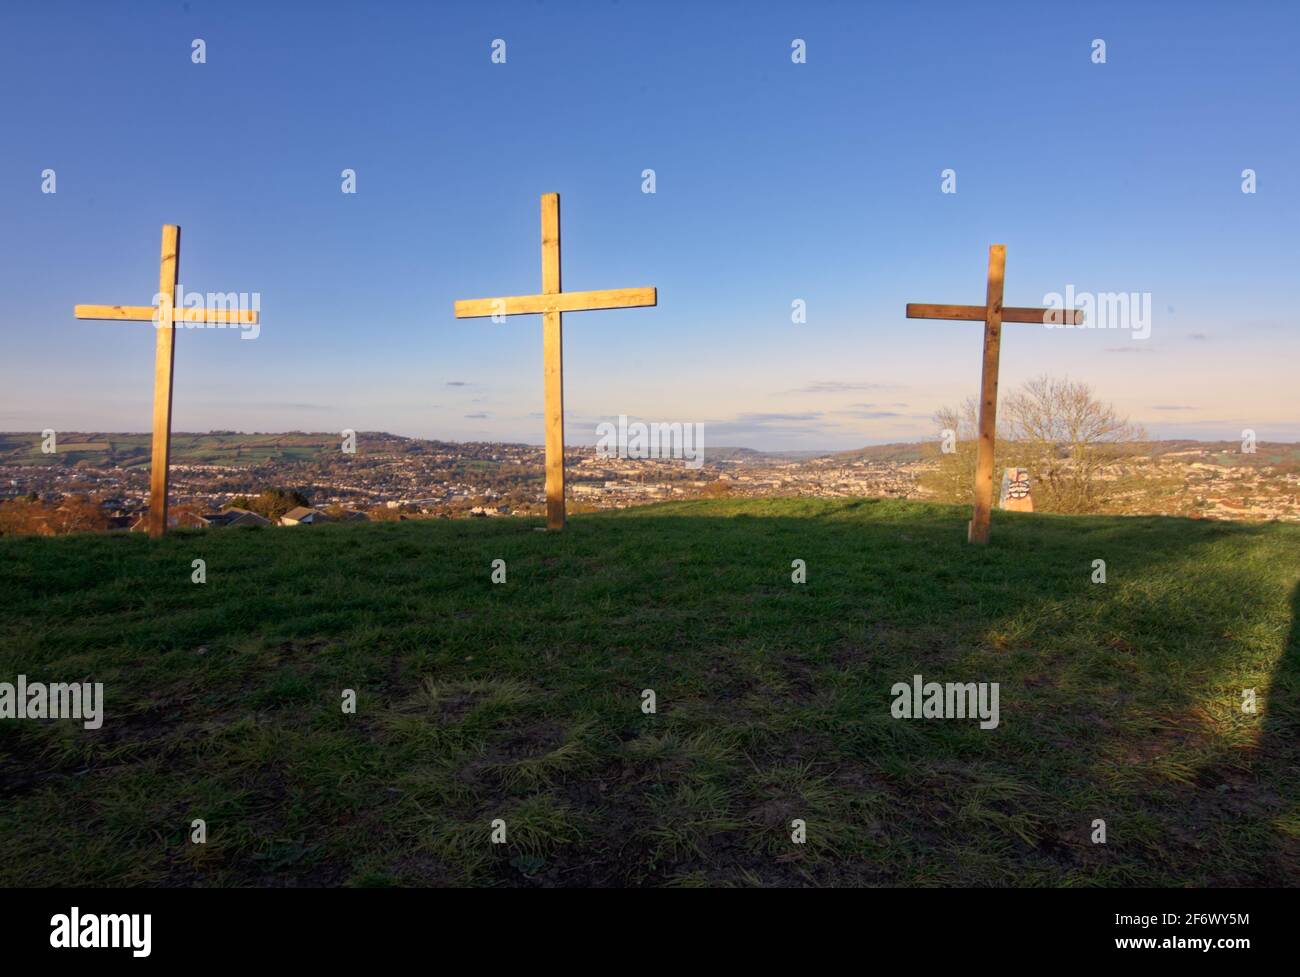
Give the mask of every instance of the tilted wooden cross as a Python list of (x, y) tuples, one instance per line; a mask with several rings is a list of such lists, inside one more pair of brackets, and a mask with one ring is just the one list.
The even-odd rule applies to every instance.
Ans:
[(214, 324), (258, 324), (258, 312), (249, 310), (211, 310), (200, 308), (175, 308), (179, 263), (180, 226), (164, 225), (162, 229), (161, 263), (157, 306), (75, 305), (74, 314), (78, 319), (153, 321), (156, 329), (149, 534), (153, 538), (162, 537), (166, 532), (175, 330), (174, 323), (178, 321)]
[(1083, 313), (1077, 310), (1013, 307), (1002, 307), (1005, 265), (1005, 245), (993, 244), (989, 249), (986, 301), (984, 306), (913, 304), (906, 305), (906, 317), (912, 318), (985, 321), (979, 414), (977, 460), (974, 484), (974, 512), (968, 528), (968, 542), (987, 543), (989, 538), (993, 475), (1001, 327), (1003, 322), (1069, 324), (1083, 323)]
[(516, 315), (541, 313), (543, 317), (543, 345), (547, 526), (551, 530), (563, 529), (566, 517), (565, 496), (562, 359), (562, 316), (563, 312), (654, 306), (658, 303), (656, 287), (562, 292), (561, 287), (561, 262), (559, 196), (556, 192), (541, 196), (542, 294), (454, 301), (454, 314), (458, 318)]

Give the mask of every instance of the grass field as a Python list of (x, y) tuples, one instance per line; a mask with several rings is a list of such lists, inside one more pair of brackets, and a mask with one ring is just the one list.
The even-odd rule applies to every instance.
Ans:
[[(277, 434), (211, 433), (205, 434), (173, 432), (171, 444), (172, 464), (251, 466), (273, 462), (313, 461), (337, 457), (340, 439), (334, 434), (283, 433)], [(46, 454), (42, 449), (44, 439), (40, 432), (0, 432), (0, 469), (8, 465), (71, 466), (83, 461), (93, 466), (148, 467), (151, 455), (151, 433), (96, 434), (90, 441), (70, 432), (57, 438), (57, 453)]]
[[(753, 500), (679, 503), (578, 517), (560, 537), (535, 531), (536, 521), (498, 519), (178, 533), (155, 545), (135, 534), (0, 540), (0, 680), (103, 681), (107, 716), (97, 732), (73, 722), (0, 721), (0, 884), (283, 885), (1294, 885), (1300, 882), (1300, 526), (1141, 518), (996, 515), (990, 548), (965, 545), (966, 509), (895, 501)], [(1000, 682), (1000, 722), (892, 719), (890, 686), (920, 673), (927, 681)], [(189, 843), (191, 819), (207, 820), (207, 844)], [(807, 584), (791, 583), (791, 560), (807, 561)], [(791, 820), (806, 820), (807, 844), (791, 843)], [(341, 712), (341, 691), (357, 690), (357, 714)], [(507, 822), (507, 844), (489, 843), (495, 818)], [(1092, 584), (1092, 560), (1105, 559), (1108, 583)], [(191, 583), (193, 559), (206, 560), (207, 584)], [(1258, 690), (1258, 713), (1241, 710), (1245, 688)], [(506, 560), (507, 582), (491, 583), (491, 561)], [(642, 689), (655, 690), (658, 713), (642, 713)], [(1106, 820), (1107, 843), (1092, 843), (1093, 820)]]

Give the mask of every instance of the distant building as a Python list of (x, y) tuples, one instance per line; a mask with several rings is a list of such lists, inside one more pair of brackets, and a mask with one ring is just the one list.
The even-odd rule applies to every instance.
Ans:
[[(181, 528), (206, 528), (211, 524), (206, 516), (184, 507), (169, 507), (167, 514), (166, 524), (168, 529)], [(146, 511), (140, 515), (130, 527), (132, 532), (147, 532), (149, 528), (149, 513)]]
[(272, 521), (253, 511), (237, 507), (228, 507), (220, 512), (206, 515), (212, 525), (228, 528), (237, 528), (255, 526), (269, 526), (273, 525)]
[[(185, 507), (168, 508), (167, 528), (222, 528), (272, 525), (271, 521), (252, 511), (236, 507), (232, 507), (220, 512), (197, 512)], [(131, 531), (148, 531), (148, 512), (136, 517), (126, 517), (136, 519), (130, 526)], [(116, 518), (111, 520), (112, 528), (124, 528)]]
[(280, 519), (281, 526), (308, 525), (320, 524), (333, 521), (331, 517), (318, 509), (300, 506), (293, 509), (283, 515)]

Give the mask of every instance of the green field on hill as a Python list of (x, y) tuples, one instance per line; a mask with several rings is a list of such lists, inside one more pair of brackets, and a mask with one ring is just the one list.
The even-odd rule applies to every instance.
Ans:
[[(576, 517), (562, 536), (536, 531), (536, 520), (471, 520), (179, 532), (156, 544), (134, 533), (0, 540), (0, 681), (103, 681), (107, 706), (101, 730), (63, 721), (0, 720), (0, 885), (852, 885), (1300, 885), (1300, 526), (1141, 518), (995, 514), (991, 547), (965, 545), (966, 508), (886, 500), (748, 500), (677, 503)], [(890, 688), (918, 673), (927, 681), (1000, 683), (1000, 722), (892, 718)], [(207, 844), (189, 842), (194, 818), (207, 821)], [(341, 711), (343, 689), (357, 691), (356, 715)], [(491, 844), (493, 820), (505, 820), (507, 843)], [(191, 583), (193, 560), (206, 561), (207, 583)], [(1243, 712), (1243, 689), (1257, 690), (1258, 712)], [(794, 559), (806, 561), (807, 583), (790, 581)], [(791, 843), (793, 820), (806, 822), (806, 844)], [(490, 580), (495, 559), (506, 561), (506, 583)], [(1091, 582), (1096, 559), (1105, 560), (1107, 583)], [(657, 713), (642, 712), (645, 689), (655, 691)], [(1105, 820), (1106, 844), (1092, 842), (1095, 820)]]
[[(331, 434), (248, 434), (226, 433), (190, 434), (177, 432), (171, 438), (171, 459), (173, 464), (249, 466), (274, 462), (313, 461), (337, 455), (339, 438)], [(117, 465), (124, 468), (149, 465), (152, 436), (148, 433), (92, 435), (93, 440), (79, 440), (83, 434), (60, 435), (56, 443), (58, 451), (49, 455), (41, 451), (42, 434), (17, 432), (0, 434), (0, 467), (11, 465), (71, 466), (79, 462), (102, 467)]]

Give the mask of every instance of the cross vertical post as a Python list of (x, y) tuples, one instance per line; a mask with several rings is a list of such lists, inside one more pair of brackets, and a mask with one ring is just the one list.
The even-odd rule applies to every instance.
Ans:
[(1005, 269), (1005, 245), (993, 244), (989, 249), (982, 372), (981, 385), (974, 509), (968, 529), (968, 542), (988, 543), (991, 513), (1002, 312)]
[[(566, 521), (565, 502), (563, 374), (562, 351), (562, 311), (548, 311), (543, 314), (545, 473), (547, 524), (548, 530), (563, 530)], [(541, 196), (542, 254), (542, 294), (551, 295), (561, 293), (561, 266), (559, 193), (546, 193)]]
[(154, 388), (149, 532), (150, 538), (159, 538), (166, 533), (169, 478), (169, 453), (171, 426), (175, 328), (173, 318), (178, 272), (180, 237), (179, 225), (163, 225), (162, 235), (159, 289), (160, 320), (156, 325), (156, 344)]

